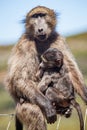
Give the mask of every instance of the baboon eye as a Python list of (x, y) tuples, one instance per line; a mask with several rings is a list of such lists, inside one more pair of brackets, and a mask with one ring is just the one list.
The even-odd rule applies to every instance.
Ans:
[(38, 14), (35, 14), (30, 17), (34, 18), (37, 18), (38, 16)]
[(30, 17), (35, 18), (42, 17), (46, 16), (46, 13), (37, 13), (39, 14), (34, 14)]
[(39, 16), (42, 17), (46, 16), (46, 13), (40, 13)]
[(61, 60), (57, 59), (56, 58), (55, 62), (60, 63)]

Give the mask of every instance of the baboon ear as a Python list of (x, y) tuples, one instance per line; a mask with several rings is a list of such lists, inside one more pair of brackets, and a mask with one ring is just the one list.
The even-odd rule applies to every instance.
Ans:
[(60, 61), (58, 58), (57, 63), (61, 64), (61, 59)]
[(61, 60), (58, 59), (56, 62), (58, 67), (60, 67), (62, 64)]
[(22, 22), (20, 23), (24, 23), (22, 24), (26, 23), (26, 19), (24, 19), (20, 21)]

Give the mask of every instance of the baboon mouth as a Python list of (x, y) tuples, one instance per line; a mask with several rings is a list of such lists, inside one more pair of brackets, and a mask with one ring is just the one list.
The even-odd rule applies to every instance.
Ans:
[(46, 34), (42, 35), (38, 35), (38, 38), (42, 41), (46, 39)]

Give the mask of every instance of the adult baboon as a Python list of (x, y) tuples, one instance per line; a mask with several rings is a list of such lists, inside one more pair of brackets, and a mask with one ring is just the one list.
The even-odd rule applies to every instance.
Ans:
[[(54, 11), (48, 8), (41, 6), (37, 6), (39, 7), (34, 8), (27, 14), (25, 22), (25, 26), (26, 30), (25, 32), (20, 39), (18, 43), (13, 49), (11, 57), (9, 61), (9, 69), (7, 77), (6, 85), (10, 93), (13, 97), (17, 104), (22, 96), (23, 98), (28, 100), (29, 103), (25, 103), (21, 105), (19, 105), (20, 109), (21, 110), (17, 112), (19, 118), (23, 123), (27, 125), (26, 123), (27, 121), (25, 120), (31, 120), (32, 113), (34, 112), (35, 118), (44, 124), (43, 116), (44, 114), (47, 119), (48, 123), (52, 123), (56, 121), (56, 113), (54, 108), (48, 98), (43, 95), (39, 90), (37, 87), (38, 83), (37, 79), (36, 78), (36, 74), (40, 61), (40, 56), (50, 47), (54, 48), (58, 48), (63, 53), (64, 57), (64, 62), (68, 68), (69, 69), (70, 77), (74, 85), (75, 89), (85, 102), (87, 103), (87, 90), (84, 83), (83, 77), (70, 51), (69, 51), (67, 46), (63, 37), (56, 33), (55, 29), (56, 25), (56, 15)], [(38, 125), (36, 127), (36, 122), (34, 125), (34, 122), (30, 121), (29, 125), (29, 130), (44, 130), (47, 128), (42, 125), (40, 129)], [(24, 111), (24, 115), (22, 115), (23, 113), (21, 112), (22, 108), (20, 107), (26, 108), (26, 111)], [(40, 114), (37, 114), (37, 110), (38, 112)], [(19, 115), (18, 112), (20, 113)]]
[(58, 49), (54, 48), (49, 48), (49, 49), (45, 51), (41, 57), (42, 57), (42, 62), (40, 64), (39, 69), (37, 73), (37, 78), (40, 79), (41, 79), (39, 85), (38, 83), (38, 87), (43, 94), (53, 103), (58, 114), (65, 115), (66, 118), (70, 117), (71, 113), (71, 105), (74, 106), (78, 113), (79, 118), (80, 122), (80, 130), (84, 130), (84, 123), (82, 113), (80, 106), (76, 101), (75, 98), (75, 94), (73, 85), (71, 81), (70, 80), (68, 70), (66, 66), (64, 65), (63, 60), (63, 54)]

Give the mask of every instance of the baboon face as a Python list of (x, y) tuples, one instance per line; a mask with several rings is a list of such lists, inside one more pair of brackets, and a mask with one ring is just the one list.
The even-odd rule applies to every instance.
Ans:
[(51, 10), (45, 7), (39, 6), (35, 8), (28, 13), (26, 19), (26, 30), (29, 34), (30, 35), (35, 38), (39, 40), (40, 41), (44, 41), (50, 36), (54, 29), (56, 24), (56, 16), (53, 10)]
[(45, 18), (46, 16), (46, 14), (42, 13), (38, 14), (40, 13), (36, 14), (32, 15), (32, 16), (31, 20), (33, 25), (34, 31), (34, 37), (38, 39), (39, 40), (43, 41), (43, 40), (47, 39), (48, 35), (51, 33), (51, 29), (52, 28), (48, 27), (48, 25)]
[(47, 50), (47, 52), (46, 50), (42, 56), (42, 60), (44, 63), (44, 65), (45, 63), (48, 68), (56, 67), (60, 68), (63, 64), (63, 56), (62, 51), (61, 53), (58, 49), (54, 48), (51, 48)]

